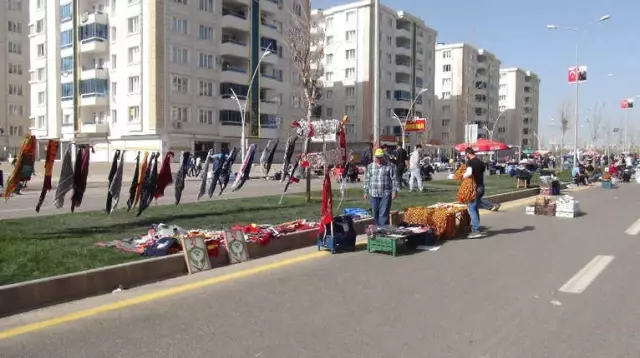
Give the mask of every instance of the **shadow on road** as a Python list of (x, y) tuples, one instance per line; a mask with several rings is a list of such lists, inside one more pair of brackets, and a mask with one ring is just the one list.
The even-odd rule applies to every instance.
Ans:
[(532, 226), (525, 226), (521, 228), (511, 228), (496, 230), (492, 230), (490, 229), (486, 231), (488, 237), (502, 235), (514, 234), (518, 233), (532, 231), (536, 228)]

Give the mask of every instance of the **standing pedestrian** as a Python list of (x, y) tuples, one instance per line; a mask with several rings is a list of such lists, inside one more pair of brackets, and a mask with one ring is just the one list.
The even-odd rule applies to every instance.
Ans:
[(476, 198), (468, 204), (468, 210), (471, 220), (471, 232), (468, 236), (468, 238), (479, 238), (485, 235), (484, 233), (480, 231), (480, 220), (479, 209), (482, 205), (482, 198), (485, 192), (484, 183), (484, 179), (485, 165), (481, 160), (477, 158), (473, 149), (469, 147), (464, 151), (467, 159), (466, 170), (462, 178), (471, 178), (474, 180), (476, 187)]
[(381, 149), (376, 149), (374, 162), (367, 166), (365, 174), (364, 195), (365, 200), (369, 200), (371, 204), (374, 221), (376, 226), (384, 226), (389, 225), (389, 215), (392, 202), (397, 196), (399, 189), (398, 179), (395, 174), (394, 167), (385, 161), (385, 152)]
[(402, 143), (399, 141), (396, 151), (396, 177), (398, 178), (400, 189), (404, 188), (403, 175), (407, 167), (407, 163), (409, 158), (407, 151), (402, 147)]
[(422, 146), (419, 144), (415, 146), (415, 150), (411, 153), (409, 161), (409, 169), (410, 173), (409, 186), (410, 191), (414, 191), (414, 180), (417, 182), (418, 190), (423, 192), (423, 182), (421, 170), (420, 159), (422, 152)]

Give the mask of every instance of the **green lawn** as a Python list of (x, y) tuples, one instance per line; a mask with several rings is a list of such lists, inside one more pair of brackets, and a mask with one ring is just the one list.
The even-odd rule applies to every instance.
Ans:
[[(106, 266), (140, 259), (139, 255), (123, 253), (111, 248), (96, 247), (93, 243), (142, 235), (152, 223), (176, 224), (187, 229), (198, 228), (223, 228), (234, 224), (265, 223), (277, 224), (299, 218), (318, 219), (320, 212), (320, 194), (316, 192), (311, 203), (306, 204), (301, 194), (287, 196), (283, 204), (278, 205), (279, 195), (248, 199), (218, 200), (175, 206), (152, 206), (139, 218), (125, 211), (119, 211), (108, 217), (102, 212), (84, 212), (0, 221), (0, 285), (18, 282)], [(457, 183), (453, 181), (439, 181), (427, 184), (428, 193), (402, 193), (393, 204), (393, 210), (402, 210), (407, 207), (454, 201), (457, 193)], [(515, 180), (504, 176), (487, 178), (486, 186), (487, 196), (515, 190)], [(342, 207), (359, 207), (368, 208), (360, 189), (350, 189)], [(334, 205), (338, 205), (339, 193), (334, 186)]]

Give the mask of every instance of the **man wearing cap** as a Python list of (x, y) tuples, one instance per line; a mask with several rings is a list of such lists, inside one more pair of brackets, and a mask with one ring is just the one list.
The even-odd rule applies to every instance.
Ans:
[(364, 196), (365, 200), (369, 200), (372, 206), (373, 217), (376, 226), (382, 226), (389, 225), (389, 215), (392, 202), (397, 196), (399, 189), (399, 185), (394, 166), (385, 162), (385, 153), (381, 148), (375, 150), (375, 158), (374, 162), (368, 165), (365, 173)]
[(486, 234), (480, 231), (480, 220), (479, 209), (482, 205), (482, 198), (485, 192), (484, 183), (485, 164), (480, 159), (476, 157), (475, 152), (472, 148), (468, 147), (465, 151), (467, 162), (467, 167), (465, 173), (463, 174), (463, 178), (473, 178), (476, 186), (476, 198), (468, 204), (468, 210), (471, 221), (472, 232), (467, 237), (471, 239), (484, 237)]

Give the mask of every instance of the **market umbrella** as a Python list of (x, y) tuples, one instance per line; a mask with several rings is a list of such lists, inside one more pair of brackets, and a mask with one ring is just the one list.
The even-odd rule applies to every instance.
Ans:
[(229, 182), (233, 165), (234, 165), (238, 153), (238, 149), (234, 147), (223, 165), (222, 169), (220, 173), (219, 181), (220, 187), (220, 191), (218, 195), (221, 195), (226, 188)]
[(141, 153), (138, 151), (136, 158), (136, 163), (134, 171), (134, 176), (131, 183), (129, 191), (129, 197), (127, 201), (127, 210), (130, 211), (133, 206), (134, 206), (138, 183), (140, 175), (141, 158), (140, 157)]
[(120, 158), (121, 152), (120, 150), (116, 150), (113, 157), (112, 163), (108, 177), (108, 183), (106, 205), (106, 211), (108, 215), (112, 211), (113, 197), (111, 191), (111, 184), (112, 184), (118, 169), (118, 162)]
[(282, 169), (282, 173), (281, 182), (283, 182), (289, 173), (288, 167), (291, 163), (291, 160), (293, 156), (296, 142), (298, 137), (294, 134), (288, 138), (286, 144)]
[(116, 209), (119, 202), (121, 192), (122, 188), (123, 178), (123, 173), (125, 161), (125, 151), (123, 150), (120, 155), (120, 161), (113, 179), (109, 186), (109, 192), (112, 198), (112, 202), (109, 214), (113, 213)]
[(89, 171), (90, 155), (93, 148), (83, 145), (78, 147), (74, 172), (74, 179), (73, 192), (71, 200), (71, 212), (75, 212), (75, 208), (80, 207), (86, 190)]
[(260, 167), (262, 171), (262, 172), (264, 176), (266, 166), (266, 162), (270, 151), (270, 147), (272, 142), (272, 140), (269, 140), (267, 144), (263, 150), (259, 161)]
[(467, 147), (471, 147), (474, 151), (481, 152), (486, 152), (504, 150), (508, 150), (509, 146), (503, 143), (491, 140), (480, 138), (474, 143), (461, 143), (456, 145), (455, 148), (456, 150), (461, 152), (465, 151)]
[(64, 200), (66, 195), (73, 187), (74, 171), (73, 167), (72, 154), (72, 145), (69, 145), (66, 150), (63, 159), (61, 167), (60, 177), (58, 181), (58, 185), (54, 197), (54, 204), (57, 209), (61, 208), (64, 204)]
[(149, 165), (144, 179), (138, 212), (136, 216), (138, 217), (148, 208), (152, 201), (156, 189), (158, 177), (158, 161), (159, 153), (153, 153), (150, 158)]
[(174, 190), (175, 188), (175, 203), (177, 206), (180, 202), (182, 193), (185, 187), (185, 181), (188, 169), (189, 161), (191, 157), (191, 152), (182, 152), (181, 159), (182, 157), (180, 167), (176, 175)]
[(265, 176), (268, 177), (273, 161), (275, 153), (279, 144), (279, 140), (276, 140), (275, 144), (274, 145), (271, 149), (266, 162), (265, 167)]
[(43, 203), (47, 193), (52, 189), (52, 173), (55, 160), (57, 155), (60, 142), (55, 139), (49, 139), (47, 146), (46, 158), (44, 168), (45, 168), (45, 172), (42, 190), (36, 206), (36, 212), (40, 212), (41, 207)]
[[(159, 173), (158, 172), (157, 182), (154, 194), (154, 198), (157, 199), (164, 196), (164, 192), (167, 186), (173, 183), (173, 178), (170, 164), (174, 156), (174, 152), (168, 151), (163, 159)], [(157, 157), (156, 160), (157, 163)]]
[(7, 181), (3, 195), (6, 201), (7, 199), (18, 190), (18, 187), (22, 181), (29, 181), (33, 173), (35, 157), (35, 153), (36, 143), (35, 136), (27, 134), (24, 138), (13, 170)]
[(205, 195), (207, 182), (209, 175), (209, 168), (212, 156), (214, 155), (214, 153), (213, 149), (210, 149), (205, 159), (205, 163), (201, 180), (199, 192), (196, 201), (200, 200), (201, 197)]
[(255, 154), (257, 150), (257, 144), (252, 144), (249, 148), (242, 165), (239, 171), (234, 183), (232, 187), (233, 192), (240, 190), (248, 179), (251, 171), (254, 158)]
[(325, 227), (331, 224), (333, 220), (333, 203), (331, 181), (329, 170), (325, 170), (324, 177), (322, 189), (321, 214), (321, 219), (319, 231), (322, 233), (325, 231)]

